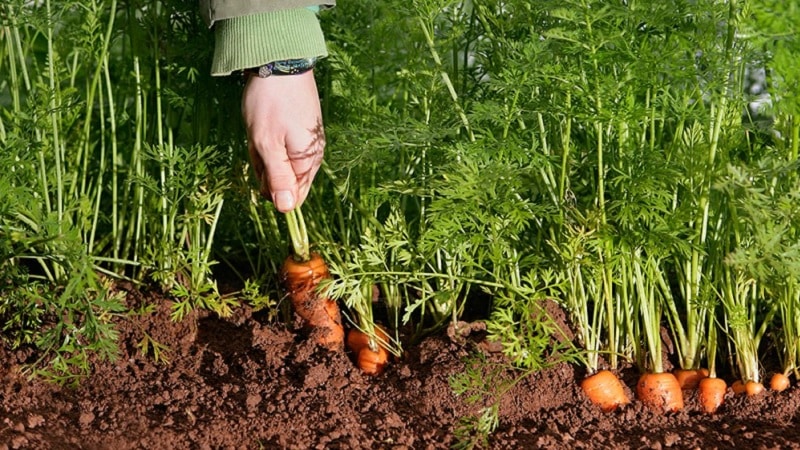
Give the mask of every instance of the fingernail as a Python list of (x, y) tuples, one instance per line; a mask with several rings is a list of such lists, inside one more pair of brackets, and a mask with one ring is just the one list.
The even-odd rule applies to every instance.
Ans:
[(294, 208), (294, 197), (290, 191), (279, 191), (275, 192), (273, 200), (275, 205), (277, 209), (283, 212), (289, 211)]

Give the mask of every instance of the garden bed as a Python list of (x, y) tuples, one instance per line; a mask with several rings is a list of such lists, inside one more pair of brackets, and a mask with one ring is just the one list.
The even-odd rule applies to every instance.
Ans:
[[(119, 322), (121, 353), (115, 362), (95, 362), (92, 375), (75, 388), (61, 387), (38, 380), (28, 381), (17, 369), (35, 356), (30, 351), (0, 352), (0, 449), (89, 449), (358, 448), (450, 448), (459, 442), (455, 432), (463, 419), (477, 415), (479, 408), (454, 395), (448, 379), (469, 369), (467, 360), (482, 352), (490, 363), (504, 361), (478, 330), (464, 340), (443, 332), (407, 349), (403, 359), (392, 364), (385, 374), (373, 379), (360, 374), (345, 354), (331, 354), (305, 341), (286, 326), (269, 324), (260, 314), (242, 306), (229, 319), (195, 313), (177, 324), (169, 319), (168, 301), (155, 293), (143, 294), (132, 289), (127, 296), (129, 307), (152, 302), (161, 305), (156, 313)], [(769, 392), (757, 398), (729, 397), (717, 415), (701, 414), (696, 398), (689, 397), (685, 410), (667, 417), (653, 413), (636, 402), (615, 413), (603, 414), (583, 399), (576, 385), (581, 371), (564, 362), (526, 377), (501, 399), (498, 430), (489, 438), (489, 448), (800, 448), (797, 413), (800, 409), (800, 390), (796, 387), (780, 394)], [(169, 348), (167, 362), (157, 363), (152, 355), (142, 356), (137, 345), (146, 333)], [(628, 388), (634, 385), (637, 375), (632, 369), (622, 374)]]

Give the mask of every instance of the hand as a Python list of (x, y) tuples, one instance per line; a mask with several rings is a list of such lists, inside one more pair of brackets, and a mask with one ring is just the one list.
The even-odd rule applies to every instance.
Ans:
[(242, 112), (247, 131), (250, 157), (260, 184), (260, 191), (263, 196), (271, 200), (279, 211), (287, 212), (302, 204), (306, 198), (323, 158), (325, 142), (318, 92), (312, 70), (302, 74), (273, 76), (263, 78), (251, 75), (243, 91)]

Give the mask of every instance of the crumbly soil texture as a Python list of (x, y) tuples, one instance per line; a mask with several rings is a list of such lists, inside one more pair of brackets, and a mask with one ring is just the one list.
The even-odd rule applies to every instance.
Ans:
[[(730, 449), (800, 449), (798, 422), (800, 391), (796, 386), (780, 394), (769, 391), (754, 399), (729, 394), (717, 415), (702, 414), (696, 395), (689, 393), (684, 411), (666, 415), (650, 412), (637, 401), (613, 413), (602, 413), (585, 399), (577, 387), (584, 373), (573, 364), (563, 363), (520, 377), (520, 372), (509, 369), (498, 347), (484, 340), (485, 332), (480, 323), (464, 323), (407, 348), (403, 357), (393, 361), (386, 372), (376, 377), (365, 376), (356, 368), (346, 352), (333, 353), (311, 343), (294, 327), (272, 322), (243, 306), (226, 319), (198, 312), (178, 323), (169, 320), (170, 302), (154, 293), (143, 293), (128, 287), (129, 307), (151, 302), (160, 306), (155, 313), (127, 318), (118, 322), (120, 353), (115, 361), (94, 361), (91, 375), (76, 387), (60, 386), (40, 380), (29, 380), (20, 370), (37, 356), (29, 350), (0, 349), (0, 449), (321, 449), (442, 449), (475, 444), (477, 448), (516, 449), (647, 449), (675, 448)], [(488, 393), (468, 402), (468, 395), (456, 396), (449, 380), (470, 369), (480, 354)], [(498, 406), (498, 426), (485, 442), (465, 424), (475, 423), (485, 409)], [(151, 353), (143, 356), (138, 345), (146, 334), (167, 348), (158, 362)], [(622, 372), (629, 396), (638, 376), (631, 368)]]

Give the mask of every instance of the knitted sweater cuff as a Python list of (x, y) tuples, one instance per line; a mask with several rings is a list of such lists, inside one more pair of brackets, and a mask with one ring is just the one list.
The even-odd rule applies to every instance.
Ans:
[(223, 76), (239, 70), (257, 67), (274, 61), (327, 56), (324, 37), (315, 12), (306, 8), (297, 8), (249, 15), (221, 20), (215, 24), (215, 49), (211, 72), (213, 76)]

